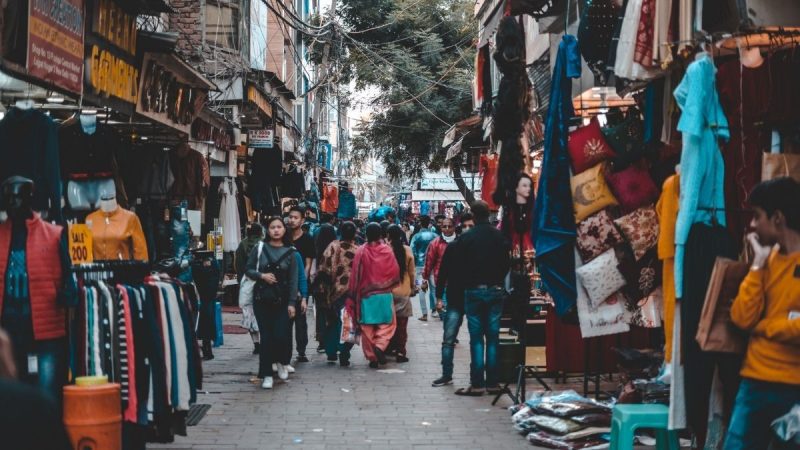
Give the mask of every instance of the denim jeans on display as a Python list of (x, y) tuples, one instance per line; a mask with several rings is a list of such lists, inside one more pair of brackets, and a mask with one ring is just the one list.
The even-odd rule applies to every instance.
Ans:
[(443, 376), (452, 378), (454, 365), (454, 350), (458, 333), (463, 321), (464, 315), (463, 309), (452, 307), (441, 313), (444, 317), (443, 324), (442, 358), (441, 363)]
[[(770, 425), (776, 419), (788, 413), (795, 405), (800, 404), (800, 386), (766, 382), (749, 379), (741, 379), (724, 447), (725, 450), (745, 450), (766, 449), (769, 445), (773, 435)], [(777, 449), (796, 448), (791, 444), (784, 446), (778, 446)]]
[(498, 286), (493, 287), (465, 289), (465, 309), (470, 337), (471, 364), (470, 369), (471, 386), (476, 387), (495, 387), (499, 381), (497, 358), (499, 340), (500, 320), (502, 315), (503, 301), (506, 295), (505, 288)]

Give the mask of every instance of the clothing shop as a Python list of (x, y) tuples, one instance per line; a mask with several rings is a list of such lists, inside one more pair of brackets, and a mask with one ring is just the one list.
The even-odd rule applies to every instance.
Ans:
[[(585, 397), (589, 379), (595, 378), (595, 394), (601, 396), (598, 373), (609, 373), (635, 358), (649, 370), (624, 375), (614, 396), (621, 403), (662, 403), (669, 406), (669, 430), (688, 430), (701, 447), (723, 442), (738, 384), (744, 347), (732, 329), (727, 312), (745, 273), (733, 274), (732, 263), (747, 265), (746, 235), (752, 215), (747, 196), (758, 182), (780, 177), (800, 178), (800, 156), (797, 145), (797, 86), (800, 34), (800, 8), (781, 6), (787, 14), (754, 17), (745, 9), (703, 1), (627, 0), (622, 7), (612, 0), (526, 2), (509, 0), (476, 5), (480, 25), (474, 95), (489, 149), (482, 162), (489, 170), (491, 153), (499, 153), (493, 174), (483, 179), (491, 198), (501, 209), (502, 221), (512, 219), (511, 239), (534, 256), (532, 306), (524, 315), (531, 322), (543, 309), (544, 342), (547, 362), (524, 375), (545, 378), (560, 373), (584, 373)], [(530, 210), (512, 201), (520, 172), (529, 174), (536, 188)], [(565, 435), (588, 426), (553, 431), (545, 425), (526, 428), (540, 444), (551, 438), (562, 449)], [(542, 77), (542, 62), (552, 75)], [(720, 293), (730, 283), (735, 292)], [(764, 11), (760, 1), (753, 8)]]
[[(4, 182), (0, 238), (0, 325), (10, 334), (22, 380), (40, 387), (63, 407), (65, 423), (74, 445), (86, 437), (80, 414), (94, 410), (96, 423), (105, 423), (106, 448), (145, 448), (145, 442), (171, 442), (175, 434), (186, 435), (186, 418), (202, 382), (201, 356), (198, 339), (209, 345), (217, 336), (213, 307), (220, 279), (215, 256), (192, 251), (191, 235), (199, 237), (210, 175), (230, 176), (236, 169), (231, 124), (203, 106), (210, 90), (217, 88), (174, 53), (174, 38), (137, 29), (137, 16), (155, 16), (171, 10), (163, 1), (129, 3), (113, 0), (71, 0), (60, 3), (63, 11), (30, 9), (25, 2), (9, 2), (3, 9), (2, 80), (0, 134), (0, 182)], [(102, 403), (121, 405), (115, 412), (95, 406)]]

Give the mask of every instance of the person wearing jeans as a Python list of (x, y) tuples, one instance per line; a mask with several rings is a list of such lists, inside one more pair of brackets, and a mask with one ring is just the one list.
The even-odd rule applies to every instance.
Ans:
[(490, 393), (499, 393), (497, 357), (500, 323), (504, 300), (507, 294), (504, 288), (505, 279), (510, 267), (510, 246), (504, 235), (489, 223), (489, 207), (484, 201), (476, 201), (471, 208), (476, 226), (468, 232), (462, 234), (454, 243), (449, 245), (444, 257), (446, 280), (442, 279), (441, 268), (438, 283), (447, 285), (448, 295), (448, 308), (454, 312), (446, 318), (445, 325), (446, 332), (443, 347), (443, 371), (448, 370), (450, 354), (448, 339), (454, 340), (457, 332), (459, 292), (463, 292), (463, 303), (470, 335), (471, 373), (471, 386), (456, 390), (457, 395), (477, 396), (483, 395), (485, 387)]
[[(430, 217), (424, 215), (419, 218), (420, 231), (413, 236), (410, 245), (415, 260), (416, 274), (415, 279), (422, 281), (422, 272), (424, 268), (428, 247), (438, 236), (431, 228)], [(432, 291), (430, 292), (419, 292), (419, 301), (421, 312), (419, 320), (428, 321), (428, 309), (434, 310), (435, 299)]]
[[(756, 186), (750, 194), (748, 201), (755, 211), (750, 225), (755, 231), (747, 236), (753, 255), (750, 269), (740, 286), (730, 311), (732, 323), (750, 334), (746, 355), (740, 374), (742, 378), (736, 399), (724, 448), (728, 450), (760, 449), (769, 447), (772, 439), (771, 422), (790, 412), (794, 406), (800, 404), (800, 209), (796, 206), (800, 193), (800, 183), (788, 177), (766, 181)], [(790, 445), (785, 448), (798, 448)]]

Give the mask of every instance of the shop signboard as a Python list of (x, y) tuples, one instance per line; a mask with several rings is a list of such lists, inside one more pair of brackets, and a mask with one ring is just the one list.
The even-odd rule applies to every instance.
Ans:
[(68, 241), (69, 253), (73, 264), (87, 264), (93, 262), (93, 241), (92, 234), (87, 224), (74, 224), (69, 226)]
[(82, 94), (82, 83), (84, 48), (84, 0), (30, 0), (28, 8), (28, 41), (26, 70), (30, 76), (47, 82), (58, 88), (77, 94)]
[(91, 31), (86, 37), (84, 81), (85, 99), (94, 104), (108, 106), (127, 115), (132, 115), (138, 96), (140, 69), (136, 62), (137, 29), (136, 16), (130, 13), (113, 0), (98, 0), (92, 4)]
[(269, 149), (273, 148), (274, 144), (274, 130), (268, 129), (261, 129), (259, 130), (250, 130), (248, 133), (248, 147), (255, 148), (264, 148)]

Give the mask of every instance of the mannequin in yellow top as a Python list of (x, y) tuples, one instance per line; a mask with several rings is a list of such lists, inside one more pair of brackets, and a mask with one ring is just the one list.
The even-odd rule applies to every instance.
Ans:
[(116, 196), (101, 197), (99, 209), (87, 216), (86, 223), (92, 233), (94, 258), (98, 260), (131, 260), (148, 261), (148, 249), (141, 224), (135, 213), (121, 208), (116, 201)]

